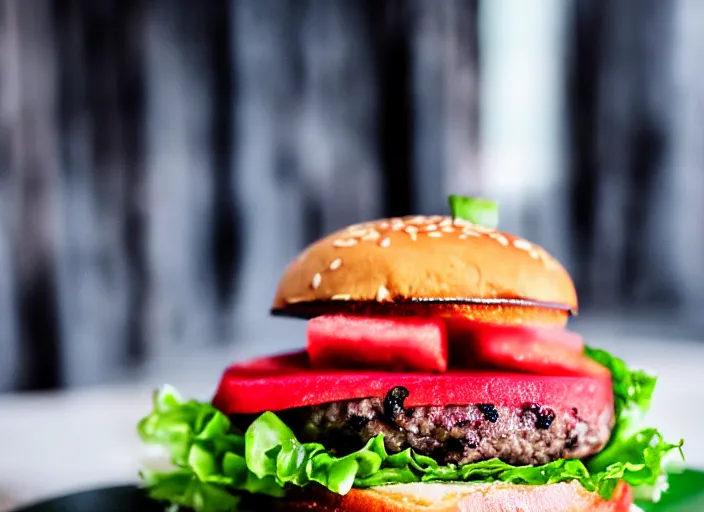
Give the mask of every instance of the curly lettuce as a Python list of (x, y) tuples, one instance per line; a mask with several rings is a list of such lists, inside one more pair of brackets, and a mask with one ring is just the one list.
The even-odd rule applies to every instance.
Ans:
[(658, 501), (661, 489), (667, 489), (667, 476), (665, 470), (665, 455), (677, 448), (681, 458), (685, 459), (682, 450), (683, 440), (676, 444), (666, 443), (656, 428), (641, 428), (641, 421), (650, 406), (657, 379), (641, 370), (630, 370), (624, 361), (603, 350), (584, 346), (584, 354), (608, 369), (611, 373), (614, 399), (615, 424), (606, 447), (587, 461), (587, 466), (593, 474), (615, 473), (618, 477), (607, 485), (614, 487), (620, 478), (634, 487), (635, 494), (646, 500)]
[(615, 413), (618, 424), (624, 416), (636, 411), (643, 413), (649, 409), (657, 378), (649, 375), (641, 370), (630, 370), (624, 361), (601, 349), (584, 346), (584, 355), (595, 361), (608, 369), (612, 376)]
[(609, 499), (620, 479), (633, 486), (654, 485), (662, 473), (662, 459), (668, 452), (682, 445), (666, 443), (654, 428), (612, 440), (611, 449), (587, 461), (562, 459), (540, 466), (513, 466), (497, 459), (462, 465), (440, 465), (433, 459), (416, 453), (410, 449), (391, 455), (385, 451), (383, 435), (372, 438), (361, 450), (339, 458), (318, 443), (300, 443), (287, 425), (271, 412), (262, 413), (243, 434), (233, 433), (229, 419), (210, 404), (183, 400), (173, 388), (166, 387), (155, 393), (153, 411), (139, 423), (139, 435), (145, 443), (159, 445), (166, 449), (175, 469), (168, 471), (142, 470), (142, 478), (151, 497), (200, 512), (228, 512), (236, 510), (242, 492), (282, 497), (288, 487), (317, 483), (336, 493), (345, 494), (353, 487), (362, 488), (394, 483), (455, 481), (464, 482), (509, 482), (518, 484), (537, 485), (578, 480), (585, 488)]

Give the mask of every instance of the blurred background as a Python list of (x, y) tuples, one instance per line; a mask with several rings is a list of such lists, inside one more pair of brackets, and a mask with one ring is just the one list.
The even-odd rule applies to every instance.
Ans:
[(616, 318), (623, 327), (703, 340), (704, 265), (704, 2), (697, 0), (91, 0), (0, 0), (0, 390), (46, 390), (125, 381), (168, 359), (182, 361), (211, 347), (220, 347), (221, 366), (247, 353), (265, 353), (303, 343), (304, 322), (268, 318), (269, 304), (283, 267), (309, 242), (343, 225), (383, 216), (447, 212), (447, 194), (484, 195), (501, 201), (501, 228), (540, 243), (564, 262), (577, 283), (582, 309), (577, 327), (598, 318)]
[(704, 469), (704, 442), (698, 405), (704, 405), (704, 115), (704, 0), (0, 0), (0, 440), (0, 510), (48, 495), (137, 479), (141, 449), (134, 425), (150, 408), (150, 390), (168, 381), (188, 396), (209, 399), (224, 367), (233, 361), (305, 345), (305, 321), (269, 318), (269, 307), (284, 266), (307, 244), (330, 231), (362, 220), (415, 213), (447, 213), (447, 194), (482, 195), (500, 200), (502, 229), (538, 242), (559, 258), (576, 279), (582, 314), (570, 324), (588, 340), (660, 376), (650, 416), (669, 441), (684, 437), (688, 465)]

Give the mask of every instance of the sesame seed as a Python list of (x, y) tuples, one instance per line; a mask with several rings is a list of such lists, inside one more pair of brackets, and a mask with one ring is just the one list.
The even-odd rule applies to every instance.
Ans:
[(455, 218), (454, 220), (453, 218), (453, 223), (455, 226), (466, 227), (472, 227), (473, 225), (472, 223), (464, 219), (459, 218)]
[(316, 273), (313, 277), (311, 285), (313, 289), (317, 289), (320, 285), (322, 280), (322, 277), (320, 273)]
[(521, 239), (514, 239), (513, 242), (514, 247), (527, 251), (528, 251), (532, 250), (532, 246), (528, 241)]
[(361, 240), (366, 241), (374, 240), (380, 237), (380, 233), (376, 230), (372, 230), (368, 232), (368, 233), (361, 237)]
[(465, 239), (469, 236), (465, 233), (461, 233), (458, 238), (461, 239)]
[(455, 231), (453, 227), (449, 226), (445, 226), (441, 228), (441, 232), (442, 231), (446, 233), (451, 233)]
[(382, 301), (388, 299), (389, 295), (389, 291), (384, 285), (380, 285), (378, 289), (376, 297), (377, 301)]
[(391, 240), (389, 237), (385, 237), (379, 242), (379, 246), (386, 248), (390, 246), (391, 244)]
[(367, 229), (361, 229), (357, 228), (359, 229), (350, 229), (347, 234), (348, 236), (357, 238), (358, 237), (362, 237), (367, 234), (369, 230)]
[(437, 225), (435, 224), (428, 224), (423, 228), (425, 232), (426, 231), (433, 231), (437, 230)]
[(502, 245), (506, 246), (510, 243), (506, 237), (499, 233), (494, 232), (490, 234), (489, 233), (489, 237), (497, 241)]
[(426, 220), (424, 216), (415, 216), (408, 219), (407, 222), (411, 224), (420, 225), (425, 224)]
[(384, 229), (388, 229), (390, 225), (389, 224), (389, 223), (385, 221), (380, 223), (379, 224), (379, 228)]
[(349, 300), (351, 297), (351, 295), (349, 294), (336, 294), (331, 297), (331, 300)]
[(428, 238), (429, 237), (438, 238), (442, 236), (442, 233), (438, 231), (434, 231), (427, 233)]
[(463, 228), (463, 234), (474, 237), (478, 237), (482, 236), (480, 234), (476, 232), (465, 228), (464, 230)]
[(329, 266), (330, 271), (331, 270), (335, 270), (339, 269), (342, 263), (342, 259), (341, 258), (337, 258), (331, 262)]
[(439, 226), (443, 227), (450, 226), (451, 226), (452, 223), (452, 219), (448, 217), (449, 218), (446, 218), (439, 223)]
[(531, 257), (535, 259), (539, 259), (539, 254), (535, 249), (531, 249), (529, 253)]
[(409, 236), (410, 237), (412, 241), (416, 241), (417, 237), (418, 227), (416, 226), (410, 225), (412, 226), (407, 226), (404, 230)]
[(333, 242), (333, 246), (338, 247), (351, 247), (357, 244), (357, 240), (353, 238), (349, 238), (347, 239), (337, 239)]

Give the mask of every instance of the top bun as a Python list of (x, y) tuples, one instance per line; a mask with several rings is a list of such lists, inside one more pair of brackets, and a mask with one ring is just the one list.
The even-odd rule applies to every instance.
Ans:
[(310, 245), (289, 265), (280, 281), (272, 307), (273, 312), (282, 312), (295, 305), (333, 301), (351, 301), (367, 303), (405, 303), (409, 301), (484, 302), (483, 307), (493, 304), (496, 309), (507, 301), (524, 301), (526, 305), (576, 312), (578, 303), (573, 281), (562, 265), (542, 248), (521, 238), (447, 216), (410, 216), (366, 222), (342, 229)]

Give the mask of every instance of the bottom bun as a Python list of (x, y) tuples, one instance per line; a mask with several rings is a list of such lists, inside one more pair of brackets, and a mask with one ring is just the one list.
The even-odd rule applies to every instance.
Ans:
[(628, 512), (633, 501), (631, 489), (621, 481), (611, 499), (606, 501), (597, 494), (586, 490), (577, 482), (530, 486), (501, 483), (479, 484), (469, 484), (455, 483), (451, 484), (433, 483), (397, 484), (366, 489), (353, 489), (345, 496), (330, 492), (320, 487), (310, 487), (280, 502), (281, 510), (320, 512), (509, 512), (587, 512)]

